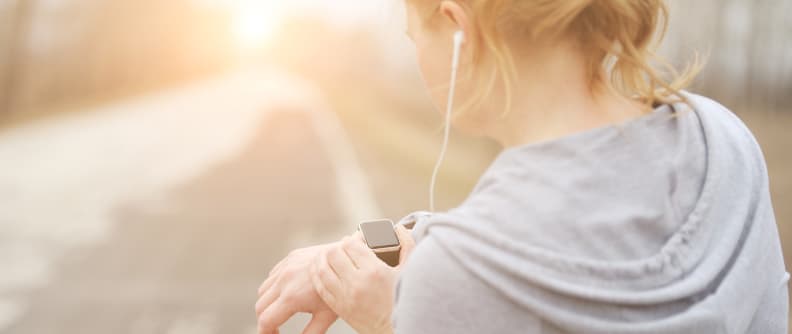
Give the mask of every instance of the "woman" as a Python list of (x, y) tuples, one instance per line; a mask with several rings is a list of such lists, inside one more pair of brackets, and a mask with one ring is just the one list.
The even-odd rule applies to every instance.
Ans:
[[(654, 67), (653, 38), (664, 31), (667, 11), (662, 0), (407, 0), (409, 33), (415, 44), (422, 73), (438, 107), (450, 109), (451, 102), (463, 103), (453, 116), (453, 126), (471, 133), (491, 137), (505, 147), (469, 196), (459, 207), (421, 219), (411, 234), (401, 227), (396, 228), (403, 245), (401, 264), (391, 269), (368, 250), (358, 234), (337, 243), (296, 251), (278, 265), (261, 287), (257, 309), (260, 333), (272, 333), (296, 311), (315, 314), (305, 333), (323, 333), (338, 315), (362, 333), (786, 333), (788, 305), (786, 274), (768, 188), (768, 179), (762, 154), (752, 135), (737, 117), (713, 101), (681, 91), (693, 78), (696, 66), (682, 74), (664, 73)], [(455, 98), (446, 92), (449, 64), (454, 57), (453, 35), (464, 35), (464, 43), (458, 44), (460, 77)]]

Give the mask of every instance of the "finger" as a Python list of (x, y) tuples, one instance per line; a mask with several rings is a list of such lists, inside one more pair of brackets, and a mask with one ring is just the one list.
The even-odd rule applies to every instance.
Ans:
[(297, 312), (292, 306), (291, 308), (291, 303), (286, 302), (279, 299), (273, 303), (258, 316), (258, 326), (259, 334), (278, 334), (278, 328), (281, 326)]
[(280, 296), (280, 291), (277, 289), (271, 289), (261, 296), (256, 303), (255, 306), (256, 315), (259, 316)]
[(287, 257), (278, 262), (270, 271), (268, 276), (272, 276), (276, 274), (280, 269), (280, 268), (284, 266), (285, 264), (289, 259), (288, 255)]
[(409, 256), (415, 248), (415, 241), (412, 236), (411, 232), (404, 227), (399, 224), (396, 228), (396, 233), (398, 238), (400, 242), (401, 249), (400, 251), (399, 266), (401, 266), (405, 263)]
[(327, 264), (324, 260), (324, 257), (319, 257), (315, 263), (311, 266), (311, 278), (314, 288), (321, 299), (329, 306), (335, 310), (336, 298), (337, 294), (339, 294), (341, 290), (341, 283), (337, 276)]
[(359, 268), (365, 268), (377, 265), (384, 262), (380, 261), (371, 249), (367, 247), (363, 238), (362, 233), (358, 232), (352, 237), (343, 239), (342, 246), (344, 251), (355, 265)]
[(258, 294), (259, 296), (266, 292), (275, 282), (279, 276), (278, 274), (288, 261), (290, 256), (287, 257), (278, 262), (270, 271), (266, 280), (262, 283), (258, 289)]
[(343, 249), (342, 247), (334, 247), (326, 252), (326, 261), (335, 273), (343, 280), (350, 279), (348, 278), (352, 277), (357, 269), (355, 265)]
[(269, 290), (272, 285), (274, 285), (277, 280), (278, 277), (277, 272), (273, 271), (267, 279), (262, 283), (258, 289), (258, 293), (259, 297), (264, 294), (267, 290)]
[(327, 311), (315, 313), (310, 321), (304, 329), (303, 334), (325, 334), (331, 325), (335, 322), (338, 317), (335, 313)]

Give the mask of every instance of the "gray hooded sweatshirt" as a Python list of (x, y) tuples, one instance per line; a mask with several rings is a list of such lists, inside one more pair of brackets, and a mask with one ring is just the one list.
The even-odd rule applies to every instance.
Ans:
[(419, 219), (413, 232), (418, 244), (401, 273), (396, 289), (393, 323), (396, 333), (739, 333), (786, 334), (788, 318), (788, 280), (769, 193), (768, 178), (764, 158), (752, 134), (736, 116), (714, 101), (690, 94), (690, 106), (682, 103), (658, 107), (653, 113), (620, 125), (600, 128), (551, 141), (507, 149), (498, 156), (460, 207)]

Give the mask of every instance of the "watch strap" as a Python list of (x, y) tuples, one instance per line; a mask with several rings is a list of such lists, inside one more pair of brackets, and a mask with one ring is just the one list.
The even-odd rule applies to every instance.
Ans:
[(400, 250), (395, 250), (385, 251), (379, 252), (381, 251), (374, 251), (378, 258), (379, 258), (387, 264), (392, 267), (398, 266), (399, 262), (399, 258)]

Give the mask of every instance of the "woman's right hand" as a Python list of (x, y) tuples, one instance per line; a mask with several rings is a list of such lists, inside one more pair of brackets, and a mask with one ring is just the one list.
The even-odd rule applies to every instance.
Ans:
[(255, 307), (258, 323), (258, 334), (278, 334), (278, 328), (298, 312), (311, 313), (313, 317), (302, 334), (324, 334), (331, 325), (336, 321), (338, 317), (317, 294), (308, 272), (311, 265), (316, 257), (324, 253), (326, 249), (337, 247), (338, 242), (294, 250), (274, 267), (266, 281), (261, 285), (258, 291), (259, 298)]
[(360, 231), (351, 237), (347, 237), (339, 244), (325, 249), (321, 255), (315, 258), (310, 275), (315, 289), (326, 304), (360, 334), (383, 334), (392, 333), (391, 314), (393, 310), (394, 290), (398, 275), (415, 247), (415, 243), (409, 231), (400, 225), (395, 228), (401, 246), (399, 266), (391, 267), (377, 257), (373, 251), (369, 249)]

